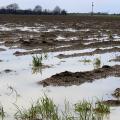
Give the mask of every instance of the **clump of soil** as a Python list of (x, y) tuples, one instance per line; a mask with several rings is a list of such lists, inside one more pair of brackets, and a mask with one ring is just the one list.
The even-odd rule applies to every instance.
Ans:
[(6, 73), (7, 75), (7, 73), (16, 72), (16, 71), (10, 69), (6, 69), (2, 71), (1, 70), (0, 74), (2, 74)]
[(117, 88), (112, 95), (117, 98), (120, 98), (120, 88)]
[(120, 106), (120, 100), (106, 100), (108, 101), (104, 101), (103, 103), (108, 105), (111, 106)]
[(111, 59), (110, 62), (112, 61), (116, 62), (120, 62), (120, 56), (118, 56), (114, 59)]
[(113, 52), (120, 52), (120, 48), (114, 47), (113, 48), (107, 49), (101, 50), (103, 49), (97, 49), (92, 52), (90, 52), (78, 53), (67, 55), (63, 54), (59, 54), (57, 57), (61, 59), (66, 58), (72, 57), (85, 56), (90, 56), (96, 54), (110, 53)]
[(91, 71), (81, 72), (76, 72), (74, 73), (67, 71), (54, 75), (51, 77), (46, 79), (39, 82), (39, 84), (42, 84), (43, 86), (47, 86), (51, 85), (56, 86), (64, 86), (79, 85), (85, 82), (91, 82), (97, 79), (105, 78), (111, 76), (118, 76), (116, 77), (120, 76), (120, 65), (116, 65), (111, 67), (111, 66), (106, 65), (101, 68), (96, 69)]
[(13, 72), (13, 70), (9, 69), (5, 69), (4, 72), (7, 73)]
[(0, 51), (5, 51), (5, 49), (1, 48), (0, 47)]

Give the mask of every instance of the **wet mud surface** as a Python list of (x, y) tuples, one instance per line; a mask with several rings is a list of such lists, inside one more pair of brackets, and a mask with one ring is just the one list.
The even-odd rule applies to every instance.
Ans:
[[(57, 57), (61, 59), (66, 58), (72, 57), (83, 56), (91, 56), (97, 54), (101, 54), (115, 52), (120, 52), (120, 48), (114, 47), (116, 48), (107, 49), (101, 50), (103, 49), (97, 49), (92, 52), (91, 52), (77, 53), (69, 55), (67, 55), (61, 54), (57, 56)], [(118, 60), (119, 59), (115, 60), (118, 61)]]
[(107, 104), (107, 105), (115, 107), (116, 106), (120, 106), (120, 100), (108, 100), (106, 101), (102, 102), (106, 104)]
[(110, 67), (111, 66), (104, 65), (106, 66), (101, 67), (103, 68), (96, 69), (92, 71), (83, 72), (79, 72), (73, 73), (66, 71), (62, 73), (54, 75), (51, 77), (40, 82), (38, 83), (41, 84), (44, 86), (48, 86), (50, 85), (57, 86), (66, 86), (75, 85), (79, 85), (85, 82), (91, 82), (97, 79), (105, 78), (110, 76), (114, 76), (119, 77), (120, 75), (120, 66), (118, 65)]
[[(30, 50), (37, 49), (41, 49), (39, 52), (39, 50), (34, 51), (30, 52), (22, 53), (17, 52), (15, 55), (20, 55), (33, 54), (40, 53), (41, 51), (45, 51), (49, 52), (53, 51), (54, 52), (61, 51), (76, 50), (88, 48), (93, 48), (106, 47), (111, 46), (120, 45), (120, 41), (118, 39), (120, 34), (119, 29), (117, 29), (119, 25), (119, 18), (109, 17), (111, 18), (104, 17), (104, 19), (101, 19), (101, 17), (90, 17), (86, 19), (86, 17), (72, 16), (43, 16), (6, 16), (8, 15), (2, 16), (1, 14), (0, 18), (1, 20), (0, 24), (2, 24), (0, 28), (1, 33), (0, 34), (0, 42), (4, 42), (5, 46), (9, 47), (13, 46), (17, 46), (17, 48), (21, 48)], [(110, 34), (111, 33), (113, 37), (111, 39)], [(61, 48), (60, 46), (64, 46), (64, 47)], [(116, 35), (118, 36), (116, 40)], [(68, 45), (67, 47), (65, 46), (63, 45)], [(1, 48), (0, 51), (2, 50)]]

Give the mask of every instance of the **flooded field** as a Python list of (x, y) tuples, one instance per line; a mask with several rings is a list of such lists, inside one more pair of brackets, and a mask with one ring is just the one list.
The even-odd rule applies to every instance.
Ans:
[[(119, 30), (120, 22), (118, 21), (120, 18), (106, 18), (102, 19), (98, 17), (81, 17), (65, 16), (67, 17), (57, 16), (55, 18), (51, 16), (33, 16), (30, 20), (30, 16), (9, 16), (1, 16), (0, 27), (0, 102), (3, 107), (5, 114), (4, 120), (15, 120), (14, 115), (17, 109), (16, 106), (20, 108), (24, 107), (26, 109), (30, 107), (31, 103), (36, 101), (45, 94), (54, 100), (55, 104), (59, 105), (60, 109), (63, 109), (65, 100), (69, 101), (71, 105), (83, 100), (87, 100), (92, 101), (95, 103), (98, 99), (110, 104), (110, 114), (106, 117), (102, 120), (119, 120), (120, 108), (120, 101), (119, 99), (120, 95), (120, 91), (118, 91), (117, 97), (112, 95), (117, 88), (120, 88), (120, 32)], [(33, 66), (33, 58), (35, 57), (41, 58), (41, 66), (37, 67)], [(117, 101), (117, 104), (114, 102)]]

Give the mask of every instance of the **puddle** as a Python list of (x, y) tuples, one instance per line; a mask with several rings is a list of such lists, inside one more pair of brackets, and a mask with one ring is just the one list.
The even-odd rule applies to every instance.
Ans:
[(65, 37), (59, 36), (56, 38), (56, 40), (61, 41), (65, 40), (64, 41), (67, 39)]
[(79, 29), (79, 30), (71, 28), (61, 29), (54, 27), (56, 28), (50, 29), (49, 28), (46, 32), (61, 31), (70, 32), (81, 32), (79, 31), (83, 32), (86, 32), (90, 30), (91, 29)]
[(78, 40), (78, 37), (73, 37), (67, 38), (60, 36), (59, 36), (55, 39), (58, 41), (73, 41)]
[(67, 28), (68, 29), (64, 29), (64, 31), (75, 32), (81, 31), (82, 32), (86, 32), (91, 30), (89, 29), (79, 29)]
[(31, 27), (25, 26), (24, 27), (20, 25), (16, 25), (10, 26), (6, 24), (4, 25), (0, 25), (0, 31), (5, 31), (3, 32), (7, 31), (5, 32), (10, 31), (18, 31), (16, 30), (21, 31), (35, 32), (40, 32), (40, 31), (45, 29), (45, 26), (43, 25), (39, 25), (35, 27)]
[(17, 31), (15, 30), (23, 31), (34, 32), (38, 32), (42, 31), (47, 32), (62, 31), (71, 32), (83, 31), (86, 32), (84, 31), (89, 31), (89, 29), (81, 29), (79, 30), (71, 28), (61, 29), (58, 28), (58, 26), (50, 26), (54, 28), (49, 28), (47, 29), (44, 25), (40, 24), (35, 24), (35, 26), (33, 27), (25, 26), (14, 24), (3, 24), (5, 25), (0, 25), (0, 31), (5, 31), (3, 32), (7, 31), (5, 32), (12, 31)]
[(57, 55), (61, 54), (68, 55), (74, 54), (77, 53), (75, 54), (79, 53), (92, 52), (96, 49), (88, 48), (90, 49), (77, 50), (73, 50), (60, 52), (56, 52), (55, 54)]
[[(83, 44), (85, 44), (86, 45), (97, 42), (110, 41), (110, 40), (109, 36), (107, 34), (103, 34), (103, 36), (98, 38), (96, 35), (93, 36), (86, 39), (84, 39), (84, 41), (87, 40), (87, 42)], [(116, 34), (115, 35), (114, 33), (113, 38), (111, 41), (120, 41), (120, 36)], [(89, 41), (89, 42), (88, 43), (88, 41)]]
[[(59, 48), (70, 47), (72, 45), (63, 45), (65, 46), (61, 46), (55, 47), (55, 48)], [(54, 49), (54, 48), (53, 48), (53, 49)]]
[(114, 34), (113, 37), (115, 39), (120, 39), (120, 36), (116, 34)]
[(80, 31), (72, 28), (66, 28), (68, 29), (64, 29), (64, 31), (75, 32)]

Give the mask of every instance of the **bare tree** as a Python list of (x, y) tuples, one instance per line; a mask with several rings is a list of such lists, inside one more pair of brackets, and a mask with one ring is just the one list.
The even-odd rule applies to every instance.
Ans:
[(41, 9), (43, 8), (39, 5), (37, 5), (33, 8), (35, 9), (24, 9), (24, 10), (19, 8), (19, 5), (17, 3), (14, 3), (10, 4), (5, 7), (0, 7), (0, 14), (24, 14), (28, 15), (26, 14), (33, 15), (31, 14), (35, 15), (33, 14), (38, 15), (66, 15), (67, 14), (66, 10), (62, 9), (58, 6), (56, 6), (53, 10), (45, 9)]
[(61, 9), (61, 14), (64, 15), (68, 14), (67, 13), (67, 12), (64, 8), (62, 11)]
[(6, 9), (13, 10), (18, 10), (19, 9), (19, 5), (16, 3), (12, 3), (14, 4), (10, 4), (6, 6)]
[(35, 6), (35, 7), (33, 11), (38, 12), (42, 12), (42, 7), (39, 5)]
[(56, 6), (53, 11), (54, 14), (61, 14), (61, 8), (58, 6)]

